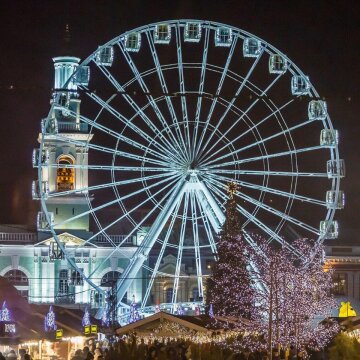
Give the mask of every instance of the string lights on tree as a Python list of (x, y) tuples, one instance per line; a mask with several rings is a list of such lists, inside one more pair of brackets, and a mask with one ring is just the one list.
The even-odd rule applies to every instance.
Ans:
[(4, 301), (2, 307), (0, 311), (0, 321), (3, 322), (11, 322), (12, 320), (12, 315), (9, 309), (8, 309), (6, 301)]
[(132, 300), (130, 307), (129, 320), (128, 322), (131, 323), (138, 321), (140, 318), (139, 312), (137, 308), (137, 305), (135, 301), (135, 295), (133, 295)]
[(86, 306), (84, 314), (82, 321), (82, 325), (83, 327), (87, 326), (91, 324), (90, 315), (88, 310), (88, 306), (87, 308)]
[(51, 332), (56, 331), (57, 327), (55, 314), (52, 306), (50, 306), (49, 311), (45, 317), (44, 326), (45, 331), (47, 332)]
[[(256, 249), (248, 244), (241, 235), (235, 194), (238, 190), (236, 184), (230, 183), (227, 191), (226, 218), (218, 243), (218, 261), (214, 264), (212, 277), (208, 280), (207, 301), (210, 316), (214, 316), (214, 321), (220, 317), (230, 319), (225, 326), (236, 333), (231, 342), (231, 348), (240, 351), (269, 350), (270, 354), (273, 348), (285, 348), (291, 345), (296, 351), (305, 347), (322, 348), (327, 344), (338, 330), (338, 325), (330, 321), (321, 324), (320, 320), (331, 316), (330, 311), (337, 305), (331, 293), (332, 287), (332, 270), (324, 271), (323, 262), (323, 247), (312, 243), (306, 239), (300, 239), (293, 244), (298, 251), (296, 255), (286, 246), (276, 248), (259, 236), (252, 234), (258, 245)], [(229, 346), (229, 338), (224, 345)]]
[(249, 265), (246, 255), (246, 243), (243, 238), (239, 236), (241, 230), (241, 226), (237, 208), (236, 199), (234, 195), (237, 190), (237, 184), (230, 183), (227, 190), (228, 198), (226, 205), (226, 219), (219, 237), (217, 248), (218, 261), (214, 265), (211, 278), (207, 281), (207, 304), (213, 306), (213, 313), (218, 316), (227, 316), (251, 319), (254, 313), (254, 291), (253, 282), (247, 269)]

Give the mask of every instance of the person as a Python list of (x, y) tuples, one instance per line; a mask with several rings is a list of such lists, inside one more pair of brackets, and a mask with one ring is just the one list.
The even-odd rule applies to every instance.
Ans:
[(13, 360), (17, 359), (17, 354), (16, 356), (15, 350), (11, 349), (13, 350), (9, 350), (11, 351), (8, 353), (6, 358), (10, 360)]
[(26, 353), (24, 355), (24, 360), (32, 360), (30, 355)]
[(3, 354), (0, 352), (0, 360), (6, 360)]
[(90, 360), (94, 359), (94, 355), (90, 352), (90, 350), (88, 346), (85, 346), (83, 349), (83, 356), (85, 360)]
[(141, 338), (141, 342), (137, 348), (137, 359), (141, 360), (145, 359), (145, 358), (147, 351), (147, 345), (145, 343), (143, 338)]
[(85, 359), (83, 357), (82, 351), (81, 349), (77, 349), (75, 352), (74, 356), (70, 359), (73, 360), (81, 360)]
[(146, 360), (149, 360), (158, 359), (156, 347), (153, 347), (149, 348), (148, 356), (147, 356)]
[(102, 351), (100, 347), (97, 347), (95, 350), (94, 356), (94, 360), (98, 360), (103, 358), (103, 356)]

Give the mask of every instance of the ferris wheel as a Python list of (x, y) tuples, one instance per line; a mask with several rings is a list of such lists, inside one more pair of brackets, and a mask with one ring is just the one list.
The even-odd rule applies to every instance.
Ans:
[[(338, 131), (334, 129), (327, 110), (327, 104), (316, 91), (309, 78), (283, 53), (259, 37), (229, 25), (199, 20), (174, 20), (143, 26), (124, 33), (96, 49), (90, 56), (70, 70), (65, 96), (57, 93), (48, 117), (44, 123), (39, 158), (39, 192), (44, 214), (56, 240), (59, 223), (53, 220), (48, 205), (49, 199), (76, 195), (86, 199), (86, 208), (80, 213), (61, 220), (61, 224), (70, 227), (83, 216), (90, 216), (91, 234), (84, 245), (91, 245), (100, 238), (111, 251), (104, 261), (114, 254), (126, 254), (127, 246), (135, 241), (137, 246), (117, 284), (118, 300), (123, 297), (133, 280), (143, 268), (148, 275), (141, 306), (148, 304), (151, 290), (157, 276), (169, 277), (173, 284), (169, 302), (176, 303), (179, 297), (178, 290), (187, 260), (191, 259), (200, 298), (204, 291), (203, 279), (206, 272), (205, 258), (216, 257), (217, 235), (223, 225), (228, 183), (237, 184), (235, 195), (244, 237), (252, 246), (256, 246), (257, 235), (286, 246), (300, 257), (302, 252), (292, 245), (291, 238), (311, 238), (320, 243), (326, 238), (336, 238), (339, 226), (334, 218), (335, 210), (344, 207), (344, 194), (340, 189), (340, 180), (345, 174), (344, 162), (338, 155)], [(44, 155), (46, 132), (69, 147), (78, 146), (89, 152), (89, 156), (75, 162), (62, 161), (61, 168), (87, 171), (88, 186), (51, 191), (44, 184), (44, 168), (50, 167)], [(60, 116), (79, 131), (85, 130), (82, 138), (62, 135)], [(80, 94), (82, 105), (81, 113), (71, 106), (68, 98), (76, 93)], [(170, 254), (175, 260), (171, 270), (162, 269), (163, 259)], [(94, 271), (85, 278), (94, 287), (98, 286), (93, 279)], [(116, 239), (118, 233), (126, 234)], [(104, 265), (99, 261), (97, 269)]]

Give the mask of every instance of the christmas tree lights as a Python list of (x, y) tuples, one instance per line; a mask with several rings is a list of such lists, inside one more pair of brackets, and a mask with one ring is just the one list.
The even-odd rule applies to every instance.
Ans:
[(130, 311), (128, 323), (132, 323), (138, 321), (140, 318), (139, 311), (138, 313), (137, 305), (135, 301), (135, 295), (133, 295), (133, 298), (130, 307)]
[(85, 311), (82, 321), (82, 326), (87, 326), (91, 324), (90, 315), (88, 310), (88, 306), (87, 308), (86, 306)]
[(0, 321), (3, 322), (8, 322), (12, 321), (12, 315), (10, 311), (7, 307), (6, 301), (4, 301), (2, 307), (0, 311)]
[(237, 351), (270, 350), (274, 348), (286, 348), (291, 346), (297, 351), (306, 347), (316, 349), (323, 348), (338, 331), (338, 325), (330, 320), (319, 322), (331, 316), (331, 311), (336, 305), (332, 292), (332, 269), (324, 271), (323, 246), (305, 239), (300, 239), (292, 244), (298, 251), (299, 256), (285, 246), (272, 246), (266, 240), (255, 234), (250, 235), (257, 244), (257, 249), (249, 245), (241, 234), (241, 228), (235, 196), (238, 190), (236, 184), (230, 183), (228, 187), (228, 201), (226, 205), (226, 218), (218, 243), (218, 259), (213, 268), (213, 273), (207, 284), (207, 301), (210, 316), (214, 316), (213, 321), (217, 322), (219, 318), (228, 320), (224, 327), (234, 335), (223, 341), (223, 345)]
[(45, 317), (44, 326), (45, 331), (47, 332), (51, 332), (56, 331), (57, 327), (55, 314), (52, 306), (50, 306), (49, 311)]

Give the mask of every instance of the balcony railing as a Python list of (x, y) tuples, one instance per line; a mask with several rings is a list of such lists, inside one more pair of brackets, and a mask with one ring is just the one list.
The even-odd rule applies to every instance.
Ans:
[(0, 233), (0, 242), (13, 241), (19, 241), (32, 243), (36, 241), (37, 241), (37, 234), (35, 233)]
[(55, 297), (55, 303), (58, 304), (75, 304), (75, 295), (64, 294), (60, 294)]
[(63, 133), (70, 133), (77, 132), (84, 133), (88, 133), (88, 124), (84, 123), (65, 122), (59, 121), (58, 122), (58, 132)]
[[(123, 242), (127, 235), (111, 235), (105, 236), (100, 234), (94, 239), (97, 244), (102, 245), (111, 244), (111, 240), (114, 244), (119, 244)], [(136, 236), (130, 236), (125, 240), (124, 245), (135, 245), (136, 243)]]

